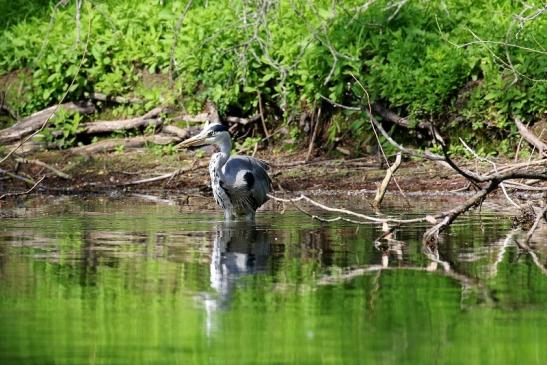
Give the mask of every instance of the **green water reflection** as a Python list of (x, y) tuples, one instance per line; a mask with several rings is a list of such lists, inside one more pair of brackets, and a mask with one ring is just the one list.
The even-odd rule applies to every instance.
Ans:
[(547, 279), (529, 257), (520, 255), (509, 237), (509, 220), (470, 217), (453, 227), (440, 247), (440, 256), (452, 265), (457, 275), (445, 274), (440, 267), (432, 273), (422, 269), (431, 264), (421, 252), (420, 238), (424, 228), (414, 227), (399, 232), (397, 238), (407, 243), (387, 253), (390, 270), (372, 271), (350, 278), (347, 274), (382, 263), (382, 254), (372, 243), (379, 233), (375, 227), (355, 227), (348, 224), (320, 225), (295, 212), (261, 214), (255, 226), (223, 224), (216, 213), (188, 213), (175, 206), (164, 206), (127, 200), (92, 199), (84, 201), (69, 199), (34, 206), (16, 218), (4, 218), (0, 223), (0, 364), (515, 364), (544, 364), (547, 353)]

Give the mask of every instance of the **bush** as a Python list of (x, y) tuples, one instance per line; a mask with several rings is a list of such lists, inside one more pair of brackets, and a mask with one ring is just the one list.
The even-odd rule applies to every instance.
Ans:
[[(328, 107), (321, 95), (340, 103), (358, 105), (363, 102), (363, 91), (356, 83), (356, 79), (362, 83), (373, 101), (382, 101), (395, 111), (411, 120), (432, 120), (443, 130), (455, 136), (475, 137), (477, 144), (514, 135), (511, 118), (516, 115), (529, 121), (545, 118), (547, 99), (546, 85), (547, 53), (542, 47), (547, 43), (547, 23), (545, 14), (519, 24), (515, 15), (528, 16), (541, 6), (541, 1), (530, 2), (531, 9), (518, 2), (503, 0), (484, 2), (461, 0), (407, 2), (397, 11), (390, 1), (378, 1), (364, 9), (362, 1), (350, 0), (334, 4), (330, 1), (267, 1), (246, 2), (238, 0), (194, 1), (176, 35), (176, 28), (185, 4), (177, 1), (167, 2), (163, 7), (156, 2), (134, 2), (128, 1), (84, 2), (81, 24), (81, 43), (75, 44), (74, 4), (55, 11), (53, 24), (44, 18), (31, 18), (11, 25), (0, 34), (0, 73), (25, 68), (30, 69), (32, 82), (25, 92), (30, 94), (30, 102), (17, 106), (20, 112), (30, 113), (58, 101), (68, 88), (68, 99), (78, 99), (95, 90), (111, 95), (135, 93), (152, 102), (178, 102), (195, 111), (208, 99), (215, 101), (223, 113), (256, 114), (258, 93), (270, 112), (281, 114), (287, 122), (301, 110), (321, 106)], [(166, 85), (157, 92), (145, 92), (140, 83), (143, 73), (169, 74), (173, 45), (175, 90)], [(367, 125), (350, 116), (347, 121), (335, 120), (326, 134), (331, 141), (351, 128), (367, 130)], [(80, 68), (85, 42), (88, 35), (90, 40)], [(73, 87), (67, 87), (77, 72)]]

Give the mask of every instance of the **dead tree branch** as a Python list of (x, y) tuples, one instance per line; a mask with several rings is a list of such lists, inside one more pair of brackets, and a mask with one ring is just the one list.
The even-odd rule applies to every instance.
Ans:
[(156, 128), (161, 125), (164, 121), (162, 118), (158, 118), (162, 113), (166, 113), (168, 109), (161, 107), (157, 107), (142, 116), (125, 120), (103, 121), (97, 121), (84, 124), (80, 134), (86, 134), (90, 135), (97, 134), (110, 133), (116, 131), (143, 128), (150, 124), (154, 124)]
[(39, 166), (40, 166), (52, 172), (61, 178), (66, 179), (71, 179), (71, 176), (57, 169), (56, 168), (41, 161), (36, 159), (27, 159), (19, 157), (15, 157), (15, 161), (19, 163), (29, 164), (33, 164)]
[(2, 174), (7, 175), (7, 176), (24, 182), (27, 184), (31, 185), (35, 184), (35, 181), (26, 177), (18, 175), (2, 169), (0, 167), (0, 174)]
[(114, 151), (118, 148), (128, 149), (133, 148), (138, 148), (146, 146), (148, 144), (153, 144), (166, 145), (170, 143), (175, 143), (181, 140), (181, 139), (175, 136), (162, 134), (155, 134), (157, 135), (145, 136), (138, 136), (129, 138), (111, 139), (103, 140), (89, 145), (72, 148), (68, 150), (71, 153), (89, 155), (96, 153), (105, 153)]
[(40, 183), (44, 180), (45, 176), (42, 176), (31, 188), (26, 191), (22, 192), (11, 193), (7, 193), (0, 196), (0, 200), (2, 200), (8, 197), (10, 197), (26, 195), (30, 194)]

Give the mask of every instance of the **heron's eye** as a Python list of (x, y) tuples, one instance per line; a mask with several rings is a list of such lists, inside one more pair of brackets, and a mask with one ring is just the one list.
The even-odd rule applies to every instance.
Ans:
[(209, 136), (207, 137), (211, 137), (216, 133), (214, 131), (209, 131), (207, 135)]

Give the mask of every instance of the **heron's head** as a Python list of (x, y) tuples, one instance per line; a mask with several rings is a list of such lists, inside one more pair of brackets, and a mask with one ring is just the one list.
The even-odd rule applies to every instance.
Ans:
[(229, 132), (227, 127), (219, 123), (215, 123), (206, 125), (202, 131), (198, 134), (190, 138), (183, 141), (177, 146), (182, 148), (194, 146), (210, 145), (214, 144), (219, 145), (226, 141), (230, 141), (230, 137)]

